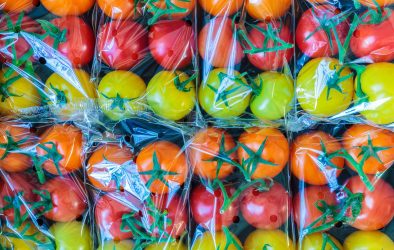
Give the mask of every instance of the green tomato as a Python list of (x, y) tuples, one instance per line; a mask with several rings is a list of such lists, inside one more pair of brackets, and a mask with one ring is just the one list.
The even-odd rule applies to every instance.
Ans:
[(93, 249), (92, 242), (89, 229), (87, 225), (82, 224), (81, 222), (75, 221), (69, 222), (59, 222), (52, 225), (49, 230), (54, 237), (55, 238), (56, 250), (89, 250)]
[(154, 113), (163, 118), (176, 121), (181, 119), (188, 115), (195, 107), (195, 86), (193, 77), (189, 77), (186, 73), (177, 71), (176, 72), (166, 71), (161, 71), (154, 76), (150, 81), (147, 88), (147, 100), (148, 104)]
[(146, 105), (144, 96), (146, 88), (145, 82), (137, 75), (129, 71), (117, 70), (105, 75), (101, 80), (98, 87), (99, 96), (98, 101), (100, 108), (105, 115), (112, 120), (117, 121), (129, 118), (139, 112), (144, 110)]
[(205, 80), (201, 85), (199, 89), (199, 101), (202, 108), (206, 112), (212, 117), (224, 119), (237, 117), (244, 113), (247, 108), (248, 107), (251, 95), (251, 89), (247, 86), (248, 84), (246, 80), (238, 71), (234, 71), (222, 68), (218, 68), (211, 71)]
[(99, 250), (129, 250), (133, 249), (133, 243), (131, 240), (127, 240), (117, 241), (109, 240), (111, 241), (107, 241), (99, 245), (100, 246), (96, 249)]
[(287, 75), (282, 73), (276, 72), (266, 72), (260, 74), (256, 77), (255, 82), (256, 86), (259, 86), (258, 93), (253, 96), (251, 100), (250, 107), (253, 114), (257, 117), (262, 120), (275, 120), (283, 118), (291, 109), (292, 102), (294, 95), (294, 91), (293, 82), (291, 78)]

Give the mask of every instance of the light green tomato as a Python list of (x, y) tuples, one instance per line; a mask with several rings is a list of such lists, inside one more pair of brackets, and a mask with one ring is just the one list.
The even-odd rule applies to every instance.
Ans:
[(89, 227), (77, 221), (72, 221), (70, 222), (59, 222), (52, 225), (49, 230), (52, 235), (54, 236), (55, 240), (56, 250), (93, 250), (93, 245), (90, 233)]
[(133, 243), (131, 240), (127, 240), (117, 241), (109, 240), (111, 241), (107, 241), (102, 244), (101, 243), (97, 249), (98, 250), (132, 250), (133, 248)]
[(117, 121), (129, 118), (139, 112), (144, 110), (146, 105), (145, 96), (146, 86), (144, 81), (137, 75), (129, 71), (117, 70), (105, 75), (101, 80), (98, 87), (99, 96), (98, 101), (100, 108), (105, 115), (112, 120)]
[(258, 75), (255, 80), (255, 84), (259, 86), (258, 93), (252, 97), (250, 104), (250, 108), (253, 114), (257, 117), (262, 120), (275, 120), (283, 118), (291, 109), (292, 102), (294, 95), (294, 91), (293, 82), (291, 78), (287, 75), (282, 73), (276, 72), (266, 72)]
[(148, 104), (154, 113), (163, 118), (176, 121), (181, 119), (188, 115), (195, 107), (195, 88), (194, 77), (189, 77), (186, 73), (178, 71), (174, 72), (168, 71), (161, 71), (152, 78), (148, 84), (147, 91), (147, 100)]
[(251, 89), (247, 86), (248, 84), (246, 80), (239, 72), (222, 68), (218, 68), (211, 71), (205, 80), (201, 85), (199, 89), (199, 102), (204, 111), (214, 118), (219, 118), (224, 119), (237, 117), (244, 113), (247, 108), (248, 107), (251, 95)]

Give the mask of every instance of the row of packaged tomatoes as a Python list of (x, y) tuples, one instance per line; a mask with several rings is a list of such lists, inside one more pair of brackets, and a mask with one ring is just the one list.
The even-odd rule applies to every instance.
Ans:
[[(0, 152), (1, 184), (0, 214), (3, 222), (2, 246), (26, 249), (131, 249), (133, 244), (136, 249), (186, 249), (187, 245), (194, 249), (237, 249), (295, 249), (297, 245), (299, 249), (391, 249), (393, 245), (391, 230), (394, 213), (394, 194), (392, 174), (394, 135), (391, 131), (360, 124), (347, 126), (340, 136), (325, 129), (310, 130), (298, 135), (288, 134), (288, 140), (283, 132), (275, 128), (222, 129), (210, 127), (187, 134), (166, 130), (159, 132), (144, 125), (140, 128), (126, 124), (132, 133), (107, 133), (76, 124), (36, 124), (16, 122), (1, 122)], [(355, 232), (349, 235), (344, 230), (350, 230)]]

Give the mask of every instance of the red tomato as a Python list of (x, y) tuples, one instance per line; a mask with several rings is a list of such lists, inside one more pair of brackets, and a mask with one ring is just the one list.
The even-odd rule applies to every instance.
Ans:
[(338, 54), (338, 44), (332, 29), (330, 31), (332, 42), (332, 46), (330, 46), (330, 40), (325, 31), (321, 28), (323, 24), (329, 25), (331, 21), (332, 23), (340, 22), (334, 28), (338, 35), (342, 45), (348, 33), (348, 25), (346, 21), (339, 22), (340, 16), (342, 11), (331, 5), (321, 5), (317, 6), (314, 6), (303, 13), (298, 22), (295, 38), (297, 45), (302, 52), (308, 56), (314, 58), (332, 56)]
[(248, 223), (254, 227), (261, 229), (269, 230), (276, 229), (283, 225), (288, 219), (290, 212), (290, 196), (283, 186), (279, 183), (275, 183), (268, 191), (260, 191), (255, 187), (250, 187), (243, 192), (241, 196), (240, 204), (241, 211), (243, 216)]
[[(94, 51), (95, 37), (91, 27), (80, 18), (71, 16), (69, 17), (65, 17), (53, 19), (51, 23), (58, 27), (61, 31), (66, 30), (65, 41), (60, 43), (58, 47), (59, 52), (65, 56), (71, 62), (74, 67), (78, 66), (82, 66), (90, 63), (93, 57)], [(55, 39), (49, 36), (43, 40), (52, 47)]]
[[(222, 229), (222, 227), (227, 227), (234, 223), (238, 221), (239, 204), (237, 200), (231, 203), (231, 205), (222, 213), (220, 212), (224, 201), (224, 197), (222, 192), (219, 188), (213, 191), (203, 185), (197, 185), (191, 192), (190, 199), (190, 203), (192, 215), (196, 223), (210, 230), (214, 230), (218, 231)], [(228, 196), (231, 197), (235, 192), (235, 187), (226, 186), (226, 191)]]
[(142, 61), (147, 53), (148, 41), (148, 33), (143, 27), (143, 26), (133, 21), (113, 21), (102, 25), (97, 38), (98, 39), (97, 46), (99, 55), (104, 62), (112, 68), (119, 69), (128, 70)]
[[(355, 55), (360, 58), (364, 59), (368, 62), (386, 62), (394, 60), (394, 16), (391, 10), (386, 9), (383, 13), (388, 18), (384, 18), (384, 20), (379, 23), (375, 24), (360, 24), (355, 31), (352, 36), (350, 42), (350, 47)], [(371, 19), (370, 15), (363, 20), (363, 22), (367, 22)]]
[[(245, 52), (251, 64), (260, 69), (266, 71), (276, 70), (283, 67), (287, 63), (289, 63), (293, 56), (294, 48), (287, 48), (279, 50), (270, 52), (249, 53)], [(284, 42), (288, 44), (293, 44), (293, 37), (291, 33), (290, 28), (286, 25), (281, 24), (278, 22), (274, 21), (270, 23), (265, 23), (261, 22), (257, 24), (258, 27), (267, 31), (269, 29), (273, 31), (276, 37), (280, 39)], [(280, 47), (286, 44), (275, 42), (274, 40), (267, 37), (260, 31), (256, 28), (254, 28), (249, 32), (248, 37), (255, 48), (260, 49), (265, 48), (269, 48)], [(265, 39), (269, 39), (267, 44), (265, 46), (264, 43)], [(248, 44), (245, 49), (249, 50), (251, 49)]]
[[(336, 193), (330, 191), (330, 189), (326, 186), (309, 186), (300, 191), (294, 198), (293, 201), (294, 219), (300, 230), (304, 229), (309, 226), (312, 222), (316, 221), (323, 213), (316, 207), (316, 203), (320, 201), (325, 201), (329, 205), (337, 205)], [(321, 221), (314, 226), (316, 227), (321, 225)], [(330, 220), (326, 221), (329, 222)]]
[(350, 178), (347, 182), (346, 187), (353, 193), (362, 193), (364, 197), (361, 208), (361, 212), (352, 225), (354, 227), (360, 230), (368, 230), (366, 231), (376, 230), (380, 229), (388, 225), (392, 220), (394, 216), (394, 190), (390, 184), (381, 179), (370, 179), (374, 186), (374, 191), (370, 191), (365, 185), (358, 175)]
[(61, 0), (63, 1), (55, 0), (41, 0), (42, 5), (48, 10), (52, 13), (58, 16), (76, 15), (80, 15), (86, 12), (94, 5), (95, 1), (96, 0)]
[(236, 31), (236, 27), (232, 27), (232, 20), (228, 18), (224, 17), (215, 17), (210, 20), (202, 29), (199, 34), (198, 43), (199, 53), (202, 58), (208, 63), (215, 67), (221, 67), (223, 68), (240, 63), (244, 56), (242, 47), (240, 43), (237, 39)]
[(150, 27), (149, 38), (149, 45), (150, 51), (154, 59), (164, 68), (169, 69), (183, 68), (190, 64), (193, 56), (195, 54), (194, 47), (194, 34), (192, 26), (185, 21), (181, 20), (176, 20), (172, 21), (166, 20), (157, 23)]
[(68, 222), (74, 220), (83, 214), (87, 207), (87, 198), (84, 192), (83, 188), (83, 184), (77, 179), (66, 178), (60, 177), (55, 177), (44, 184), (40, 189), (48, 191), (51, 197), (52, 205), (52, 209), (48, 212), (44, 214), (45, 217), (51, 220), (58, 222)]

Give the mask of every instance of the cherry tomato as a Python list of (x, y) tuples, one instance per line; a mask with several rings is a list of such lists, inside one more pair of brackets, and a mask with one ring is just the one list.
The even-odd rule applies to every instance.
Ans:
[(356, 103), (362, 100), (366, 102), (360, 104), (366, 105), (360, 113), (368, 120), (374, 123), (381, 124), (389, 124), (394, 122), (394, 113), (390, 111), (394, 105), (394, 89), (392, 86), (391, 81), (394, 77), (394, 64), (390, 63), (376, 63), (366, 66), (365, 71), (361, 74), (360, 78), (355, 80), (356, 95), (355, 99)]
[(244, 250), (250, 250), (263, 249), (267, 246), (270, 246), (271, 249), (280, 249), (295, 250), (295, 247), (292, 241), (283, 231), (279, 230), (256, 230), (249, 234), (249, 235), (245, 241), (244, 246)]
[(66, 250), (70, 249), (87, 250), (93, 250), (93, 242), (90, 235), (90, 231), (89, 226), (77, 221), (72, 221), (70, 222), (58, 222), (52, 225), (49, 230), (54, 237), (57, 250)]
[(143, 180), (151, 192), (158, 194), (163, 194), (179, 188), (185, 181), (189, 171), (185, 155), (177, 145), (167, 141), (159, 141), (150, 144), (141, 150), (136, 158), (136, 162), (141, 179)]
[(37, 0), (17, 0), (19, 1), (11, 0), (0, 0), (0, 5), (2, 10), (6, 12), (18, 12), (16, 13), (23, 12), (27, 12), (34, 8), (34, 7), (38, 5), (39, 1)]
[(49, 128), (41, 135), (40, 144), (36, 147), (38, 156), (46, 159), (42, 165), (45, 170), (54, 175), (66, 174), (77, 170), (82, 167), (82, 153), (84, 140), (81, 132), (76, 126), (65, 124), (57, 124)]
[(241, 196), (240, 205), (241, 211), (243, 216), (248, 223), (254, 227), (268, 230), (277, 229), (285, 223), (287, 222), (290, 214), (290, 198), (289, 194), (280, 183), (275, 183), (268, 191), (260, 191), (255, 187), (250, 187), (243, 192)]
[(179, 241), (177, 241), (170, 243), (171, 242), (167, 242), (152, 244), (146, 247), (145, 250), (164, 250), (162, 249), (169, 250), (187, 250), (187, 248), (183, 243)]
[(30, 126), (26, 124), (15, 123), (11, 122), (2, 122), (0, 125), (0, 168), (8, 172), (20, 172), (26, 170), (32, 166), (32, 162), (31, 157), (24, 153), (36, 142), (36, 138), (30, 130)]
[(192, 25), (185, 21), (181, 20), (163, 20), (151, 26), (149, 32), (149, 48), (153, 57), (160, 65), (166, 69), (184, 68), (190, 64), (195, 53), (194, 34)]
[[(293, 199), (293, 203), (294, 219), (299, 229), (302, 230), (306, 228), (313, 222), (317, 220), (323, 214), (316, 206), (317, 202), (323, 201), (330, 205), (337, 205), (336, 193), (330, 191), (330, 189), (326, 186), (310, 186), (301, 190)], [(319, 226), (323, 223), (319, 222), (315, 224), (315, 228)], [(329, 218), (327, 222), (331, 220)]]
[[(296, 83), (296, 90), (298, 102), (305, 111), (317, 117), (327, 117), (335, 115), (347, 109), (350, 105), (352, 101), (354, 89), (353, 86), (353, 74), (348, 67), (342, 66), (337, 59), (323, 57), (325, 58), (317, 58), (310, 61), (301, 69), (298, 75)], [(344, 78), (341, 80), (338, 78)]]
[(97, 0), (97, 3), (101, 10), (109, 17), (113, 19), (122, 19), (120, 20), (126, 19), (133, 18), (137, 16), (139, 11), (138, 6), (136, 6), (136, 1), (138, 4), (138, 1), (132, 0), (125, 1), (123, 0)]
[[(305, 250), (343, 250), (343, 248), (339, 241), (332, 236), (328, 234), (324, 233), (314, 233), (305, 236), (302, 241), (302, 243), (298, 242), (298, 248), (296, 249)], [(332, 243), (328, 243), (328, 239), (324, 246), (324, 237), (328, 237), (331, 242)]]
[(199, 34), (198, 41), (198, 47), (200, 56), (209, 64), (215, 67), (231, 67), (241, 62), (244, 56), (243, 51), (241, 44), (237, 39), (236, 32), (236, 27), (232, 27), (232, 23), (231, 19), (224, 17), (215, 17), (208, 22), (202, 29)]
[(97, 39), (98, 40), (97, 45), (100, 57), (103, 61), (105, 63), (112, 68), (117, 69), (129, 70), (131, 68), (135, 66), (142, 61), (147, 53), (148, 45), (148, 34), (141, 24), (131, 21), (124, 21), (120, 22), (112, 21), (101, 26)]
[[(334, 56), (338, 54), (338, 39), (342, 45), (343, 44), (348, 33), (349, 28), (345, 18), (344, 20), (342, 12), (333, 5), (318, 5), (311, 8), (304, 12), (298, 22), (295, 36), (296, 44), (302, 52), (308, 56), (313, 58)], [(338, 38), (336, 37), (335, 33), (337, 34)], [(330, 33), (330, 36), (326, 35)]]
[(195, 84), (193, 78), (189, 77), (186, 73), (177, 71), (159, 71), (150, 81), (147, 88), (147, 101), (150, 107), (157, 115), (167, 119), (176, 121), (185, 117), (194, 109), (196, 96), (195, 89)]
[(108, 192), (119, 190), (123, 190), (127, 180), (127, 175), (122, 178), (117, 177), (117, 173), (122, 173), (123, 176), (125, 171), (129, 164), (133, 162), (133, 154), (130, 149), (123, 145), (111, 144), (105, 144), (96, 149), (89, 158), (86, 169), (89, 180), (95, 187), (101, 190)]
[(44, 244), (50, 244), (49, 239), (37, 229), (31, 221), (25, 221), (19, 228), (4, 226), (2, 229), (3, 235), (0, 235), (0, 244), (3, 248), (8, 249), (29, 250), (42, 248)]
[(199, 0), (200, 5), (205, 11), (214, 16), (229, 16), (233, 14), (239, 10), (243, 5), (244, 0)]
[(371, 249), (394, 249), (394, 242), (385, 234), (379, 231), (356, 231), (348, 236), (345, 240), (344, 243), (344, 249), (347, 250)]
[(74, 116), (83, 112), (86, 108), (81, 109), (81, 107), (85, 107), (91, 103), (92, 99), (96, 98), (96, 92), (94, 83), (90, 81), (90, 77), (88, 73), (83, 70), (79, 69), (74, 69), (73, 75), (68, 76), (72, 78), (72, 82), (65, 79), (57, 73), (53, 73), (46, 81), (45, 89), (51, 110), (60, 117), (65, 120), (69, 120), (69, 118)]
[[(213, 190), (201, 184), (193, 188), (191, 192), (190, 199), (190, 205), (193, 218), (197, 224), (211, 231), (215, 230), (218, 231), (222, 230), (223, 227), (227, 227), (235, 222), (239, 221), (238, 213), (239, 211), (239, 201), (237, 200), (233, 201), (225, 211), (221, 211), (225, 200), (222, 190), (219, 188)], [(232, 197), (236, 191), (234, 187), (226, 186), (226, 192), (229, 197)]]
[[(264, 71), (276, 70), (291, 62), (292, 57), (294, 52), (293, 45), (293, 37), (289, 27), (280, 23), (276, 21), (268, 23), (261, 22), (252, 28), (248, 35), (248, 38), (252, 44), (257, 50), (260, 49), (272, 49), (272, 51), (266, 52), (260, 52), (256, 53), (252, 51), (248, 53), (247, 51), (251, 51), (251, 46), (246, 44), (246, 52), (244, 51), (247, 55), (249, 61), (256, 67)], [(274, 33), (274, 37), (268, 37), (266, 34)], [(282, 41), (278, 43), (275, 39), (279, 39)], [(268, 40), (267, 44), (264, 43), (267, 38)], [(265, 31), (265, 33), (262, 32), (261, 29)]]
[(246, 0), (246, 4), (245, 4), (248, 14), (255, 19), (270, 21), (270, 20), (279, 18), (285, 14), (290, 8), (292, 1), (290, 0)]
[(240, 246), (241, 248), (242, 250), (242, 244), (238, 238), (234, 234), (230, 233), (231, 235), (229, 238), (225, 233), (221, 231), (215, 232), (206, 231), (205, 233), (199, 235), (199, 236), (194, 242), (191, 249), (194, 250), (202, 250), (200, 249), (209, 250), (238, 250)]
[[(178, 20), (188, 16), (193, 10), (195, 7), (195, 0), (156, 0), (158, 1), (149, 2), (147, 3), (148, 11), (152, 13), (153, 16), (157, 16), (162, 17), (166, 19)], [(170, 14), (165, 14), (162, 12), (166, 12)], [(170, 2), (170, 7), (168, 7)]]
[(68, 222), (76, 219), (83, 214), (87, 207), (87, 198), (81, 182), (75, 179), (59, 177), (55, 177), (44, 184), (40, 189), (42, 191), (46, 191), (50, 194), (52, 207), (49, 211), (44, 214), (45, 217), (51, 220), (58, 222)]
[(146, 85), (142, 78), (132, 72), (120, 70), (116, 70), (108, 73), (101, 80), (98, 87), (99, 96), (98, 98), (98, 102), (103, 113), (112, 120), (116, 121), (125, 119), (145, 109), (144, 105), (145, 103), (144, 95), (146, 90)]
[(48, 10), (52, 13), (58, 16), (62, 16), (75, 15), (75, 16), (84, 14), (86, 12), (94, 5), (95, 1), (93, 0), (63, 0), (59, 2), (58, 0), (41, 0), (41, 4)]
[[(362, 168), (366, 174), (376, 174), (384, 171), (391, 167), (394, 161), (394, 133), (388, 130), (380, 129), (367, 125), (357, 124), (352, 126), (343, 134), (343, 145), (346, 150), (356, 162), (360, 163), (364, 157), (366, 159)], [(351, 167), (354, 171), (355, 169), (351, 162), (347, 161), (347, 166)], [(373, 156), (375, 151), (377, 156)]]
[(218, 158), (218, 154), (228, 153), (227, 157), (234, 161), (236, 158), (236, 153), (234, 149), (236, 145), (230, 134), (223, 130), (216, 128), (210, 127), (200, 131), (195, 134), (188, 149), (188, 154), (194, 174), (206, 179), (215, 179), (216, 177), (222, 179), (226, 177), (232, 173), (234, 168), (235, 167), (227, 162), (223, 162)]
[(245, 132), (241, 134), (238, 140), (240, 146), (237, 150), (238, 158), (247, 172), (251, 174), (252, 179), (266, 178), (267, 177), (273, 178), (279, 174), (287, 164), (289, 157), (289, 145), (285, 136), (278, 130), (274, 128), (259, 128), (255, 127), (246, 130)]
[(223, 119), (237, 117), (244, 113), (248, 106), (251, 94), (251, 90), (247, 86), (247, 81), (239, 72), (228, 69), (220, 68), (211, 70), (206, 78), (200, 86), (198, 94), (200, 104), (203, 110), (213, 117)]
[[(329, 154), (341, 149), (340, 143), (330, 135), (321, 131), (313, 131), (315, 132), (306, 133), (297, 137), (292, 144), (290, 152), (291, 158), (291, 172), (299, 179), (307, 183), (314, 185), (323, 185), (328, 183), (337, 184), (336, 178), (341, 172), (344, 165), (344, 158), (336, 157), (332, 159), (320, 159), (325, 153)], [(339, 167), (333, 169), (332, 165)], [(324, 150), (322, 145), (324, 145)]]
[(262, 120), (277, 120), (282, 118), (291, 110), (293, 103), (294, 92), (294, 88), (293, 81), (290, 76), (282, 73), (272, 71), (270, 72), (265, 72), (258, 75), (255, 79), (255, 83), (260, 89), (257, 93), (252, 96), (250, 103), (250, 108), (253, 114), (257, 117)]
[(373, 180), (374, 191), (369, 191), (359, 176), (355, 176), (350, 178), (347, 182), (346, 187), (353, 193), (363, 193), (363, 201), (361, 207), (361, 212), (356, 219), (351, 225), (356, 228), (362, 230), (376, 230), (380, 229), (384, 227), (390, 223), (394, 216), (394, 190), (390, 184), (381, 179), (377, 179)]
[[(91, 62), (94, 54), (95, 38), (92, 28), (79, 17), (70, 16), (66, 17), (56, 18), (51, 21), (52, 24), (60, 30), (60, 32), (66, 32), (64, 40), (58, 44), (58, 48), (59, 52), (67, 58), (71, 63), (75, 67), (83, 66)], [(49, 36), (43, 40), (51, 46), (54, 46), (54, 39)]]
[(126, 240), (118, 241), (111, 240), (101, 243), (97, 249), (98, 250), (128, 250), (133, 249), (133, 242), (130, 240)]

